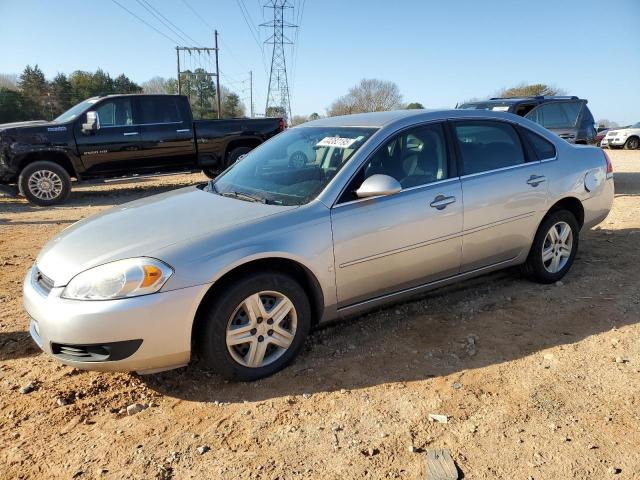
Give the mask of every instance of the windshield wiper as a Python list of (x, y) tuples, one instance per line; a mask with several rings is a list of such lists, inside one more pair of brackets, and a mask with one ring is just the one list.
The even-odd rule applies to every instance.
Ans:
[(222, 196), (234, 198), (246, 201), (254, 202), (259, 203), (267, 204), (270, 202), (266, 198), (241, 192), (235, 191), (229, 191), (227, 192), (216, 192), (217, 194)]

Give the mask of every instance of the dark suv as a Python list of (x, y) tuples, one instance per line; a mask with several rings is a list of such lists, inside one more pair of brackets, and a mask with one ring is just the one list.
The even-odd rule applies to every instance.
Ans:
[(529, 119), (545, 127), (570, 143), (583, 144), (594, 144), (596, 134), (595, 121), (587, 105), (587, 100), (581, 99), (576, 96), (534, 96), (530, 97), (504, 98), (493, 98), (486, 100), (461, 104), (456, 108), (463, 109), (477, 109), (509, 112)]

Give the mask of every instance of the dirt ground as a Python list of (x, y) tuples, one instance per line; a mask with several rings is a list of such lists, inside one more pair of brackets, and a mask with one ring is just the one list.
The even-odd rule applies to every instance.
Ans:
[[(583, 232), (576, 263), (561, 285), (540, 286), (522, 279), (516, 271), (506, 271), (475, 279), (313, 333), (298, 361), (278, 375), (255, 383), (229, 383), (195, 366), (150, 376), (83, 372), (61, 365), (40, 353), (27, 334), (28, 319), (21, 306), (21, 280), (41, 247), (54, 234), (75, 221), (123, 202), (206, 179), (198, 175), (166, 177), (152, 182), (77, 189), (65, 206), (47, 209), (30, 206), (25, 200), (0, 196), (0, 479), (52, 478), (273, 479), (424, 478), (426, 450), (449, 448), (465, 479), (640, 479), (640, 151), (613, 151), (617, 195), (611, 215), (597, 228)], [(150, 407), (128, 417), (126, 407), (137, 402)], [(431, 413), (448, 415), (447, 424), (428, 421)], [(23, 395), (19, 389), (32, 382), (36, 389)]]

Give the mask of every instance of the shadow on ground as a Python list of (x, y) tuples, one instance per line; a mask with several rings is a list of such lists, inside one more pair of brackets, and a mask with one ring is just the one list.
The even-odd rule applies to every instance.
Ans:
[(40, 350), (30, 337), (30, 334), (26, 331), (15, 331), (13, 332), (0, 332), (0, 362), (32, 356), (40, 353)]
[(313, 394), (344, 389), (355, 389), (400, 382), (409, 382), (451, 375), (461, 382), (466, 371), (517, 360), (555, 346), (576, 343), (590, 336), (637, 322), (637, 316), (629, 315), (627, 302), (640, 302), (637, 285), (621, 286), (606, 279), (640, 266), (640, 257), (635, 257), (636, 265), (630, 265), (628, 256), (611, 256), (612, 244), (617, 250), (630, 248), (640, 237), (623, 230), (611, 231), (598, 230), (585, 232), (576, 263), (561, 285), (539, 285), (523, 279), (517, 269), (498, 272), (437, 290), (411, 301), (393, 306), (320, 329), (312, 334), (298, 360), (275, 376), (252, 383), (227, 382), (197, 365), (140, 378), (151, 388), (163, 394), (192, 401), (213, 402), (230, 402), (255, 401), (291, 395)]

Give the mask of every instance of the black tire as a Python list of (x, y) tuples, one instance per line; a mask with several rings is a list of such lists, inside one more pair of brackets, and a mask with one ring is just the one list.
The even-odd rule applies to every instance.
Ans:
[[(570, 269), (578, 249), (579, 243), (579, 225), (574, 215), (569, 210), (557, 210), (547, 215), (540, 225), (537, 231), (526, 262), (522, 268), (523, 272), (530, 280), (545, 284), (553, 283), (563, 278)], [(563, 266), (554, 272), (549, 270), (545, 264), (554, 260), (543, 261), (543, 247), (548, 234), (553, 226), (562, 222), (566, 224), (571, 228), (572, 239), (571, 252)], [(551, 244), (551, 248), (556, 248)]]
[[(63, 167), (56, 163), (48, 161), (37, 161), (27, 165), (20, 173), (18, 180), (18, 185), (20, 193), (27, 198), (29, 202), (41, 206), (48, 206), (64, 202), (69, 196), (71, 189), (71, 180), (69, 174)], [(46, 191), (45, 186), (50, 186), (51, 190)]]
[(208, 169), (203, 169), (203, 173), (209, 178), (211, 179), (215, 179), (219, 174), (220, 173), (218, 170)]
[[(309, 301), (303, 288), (293, 279), (287, 275), (275, 272), (265, 272), (241, 277), (216, 295), (204, 308), (194, 338), (200, 360), (204, 365), (231, 380), (252, 381), (269, 376), (279, 371), (291, 362), (303, 346), (311, 325), (311, 311)], [(260, 292), (276, 292), (285, 296), (291, 301), (295, 310), (296, 326), (292, 341), (287, 349), (282, 351), (270, 342), (264, 331), (263, 336), (254, 328), (248, 333), (255, 338), (254, 343), (260, 341), (277, 352), (271, 354), (276, 359), (263, 366), (251, 367), (241, 364), (236, 358), (240, 356), (234, 348), (249, 348), (246, 343), (235, 347), (227, 347), (227, 327), (243, 316), (248, 320), (239, 327), (249, 327), (249, 321), (242, 307), (244, 300)], [(263, 319), (258, 321), (263, 329), (268, 328), (267, 324), (270, 319)], [(291, 322), (291, 312), (282, 322)], [(245, 357), (240, 359), (249, 358), (248, 349)], [(266, 297), (261, 297), (264, 305)]]
[(231, 165), (236, 162), (239, 158), (240, 156), (245, 155), (251, 151), (252, 149), (248, 147), (237, 147), (230, 151), (227, 157), (226, 167), (227, 165), (227, 167)]
[(633, 136), (629, 138), (628, 138), (624, 145), (624, 149), (629, 150), (634, 150), (639, 148), (640, 144), (640, 139), (637, 137)]

